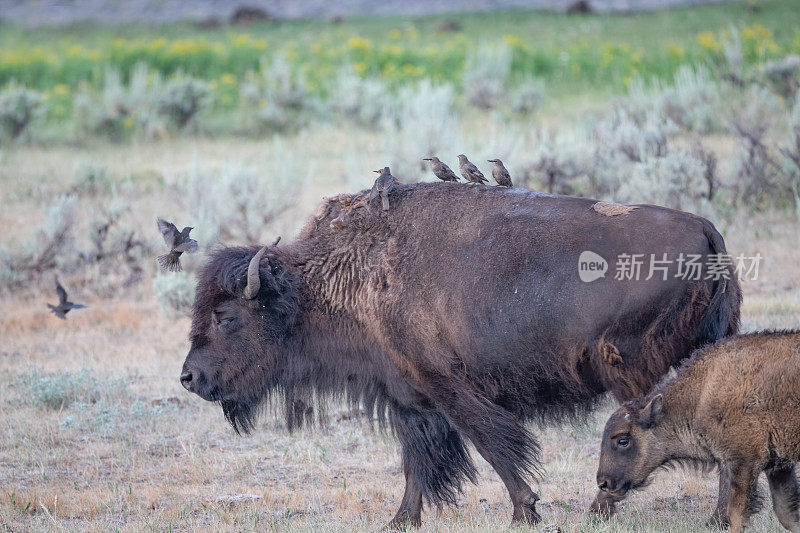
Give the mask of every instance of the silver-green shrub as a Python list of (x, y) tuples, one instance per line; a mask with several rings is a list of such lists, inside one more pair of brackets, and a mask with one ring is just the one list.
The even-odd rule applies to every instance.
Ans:
[(153, 294), (164, 312), (171, 315), (184, 315), (190, 310), (194, 300), (195, 285), (196, 283), (193, 276), (184, 271), (174, 273), (167, 273), (157, 272), (153, 280)]
[(328, 105), (335, 114), (345, 119), (366, 127), (376, 127), (386, 115), (392, 105), (394, 98), (389, 89), (382, 80), (375, 78), (363, 78), (358, 76), (351, 65), (343, 65), (338, 71), (328, 97)]
[(298, 195), (307, 176), (300, 173), (294, 154), (284, 150), (280, 141), (275, 139), (265, 155), (264, 165), (259, 168), (248, 167), (236, 162), (229, 162), (215, 168), (200, 168), (194, 165), (183, 188), (183, 196), (197, 227), (196, 239), (207, 246), (211, 246), (220, 241), (247, 244), (261, 243), (270, 238), (266, 231), (279, 217), (296, 204)]
[(511, 91), (509, 98), (510, 109), (514, 114), (525, 115), (535, 112), (541, 107), (545, 100), (546, 94), (544, 82), (540, 78), (528, 77), (518, 83)]
[(506, 95), (506, 85), (511, 70), (512, 58), (512, 49), (508, 44), (496, 45), (491, 45), (484, 43), (470, 49), (467, 54), (462, 81), (463, 92), (468, 102), (473, 106), (484, 109), (491, 109), (497, 107)]
[(167, 118), (170, 123), (180, 129), (185, 129), (194, 124), (198, 114), (210, 105), (209, 86), (207, 82), (188, 76), (179, 75), (166, 83), (161, 93), (158, 97), (158, 108), (161, 114)]
[(103, 400), (116, 400), (128, 395), (127, 383), (121, 379), (100, 380), (92, 375), (87, 368), (73, 373), (68, 371), (55, 374), (44, 373), (37, 368), (27, 373), (20, 375), (12, 382), (11, 386), (18, 391), (20, 401), (25, 404), (55, 410), (69, 407), (74, 403), (93, 404)]
[(31, 124), (42, 112), (44, 99), (42, 94), (12, 82), (0, 91), (0, 134), (4, 137), (15, 139), (27, 133)]

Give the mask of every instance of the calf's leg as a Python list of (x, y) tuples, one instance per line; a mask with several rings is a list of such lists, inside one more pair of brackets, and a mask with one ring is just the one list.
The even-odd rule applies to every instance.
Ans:
[(745, 464), (731, 466), (731, 486), (730, 499), (728, 507), (728, 512), (730, 523), (730, 529), (731, 533), (742, 533), (753, 511), (751, 504), (754, 500), (758, 475), (758, 471), (753, 465)]
[(771, 494), (774, 510), (778, 519), (782, 526), (793, 533), (800, 533), (800, 490), (796, 476), (794, 465), (769, 469), (766, 472)]
[(707, 522), (708, 527), (727, 528), (730, 524), (728, 517), (728, 508), (730, 497), (731, 474), (730, 470), (726, 465), (721, 465), (719, 471), (719, 487), (718, 498), (716, 508)]

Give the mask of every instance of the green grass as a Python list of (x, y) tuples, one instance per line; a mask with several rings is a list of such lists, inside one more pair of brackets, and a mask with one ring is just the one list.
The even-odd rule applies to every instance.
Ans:
[[(128, 71), (140, 60), (167, 76), (179, 70), (210, 80), (243, 76), (247, 71), (259, 69), (262, 59), (280, 51), (300, 70), (306, 72), (315, 88), (324, 93), (326, 80), (341, 63), (353, 62), (363, 75), (377, 75), (396, 82), (425, 77), (450, 81), (459, 79), (467, 50), (479, 43), (509, 43), (514, 49), (514, 73), (540, 76), (570, 91), (605, 91), (607, 84), (619, 88), (633, 75), (669, 77), (680, 64), (714, 60), (719, 54), (720, 37), (731, 28), (752, 29), (752, 39), (742, 39), (750, 62), (800, 50), (800, 34), (796, 22), (796, 0), (761, 2), (755, 12), (743, 2), (631, 15), (601, 15), (575, 16), (530, 10), (456, 14), (427, 17), (393, 17), (350, 19), (338, 24), (323, 20), (255, 24), (251, 26), (202, 29), (188, 22), (160, 28), (136, 24), (112, 27), (83, 24), (69, 27), (28, 29), (5, 25), (0, 32), (0, 85), (13, 79), (48, 92), (59, 83), (73, 88), (82, 80), (97, 80), (106, 64)], [(444, 18), (459, 21), (461, 31), (441, 34), (435, 30)], [(716, 41), (703, 46), (697, 39), (701, 32), (712, 32)]]

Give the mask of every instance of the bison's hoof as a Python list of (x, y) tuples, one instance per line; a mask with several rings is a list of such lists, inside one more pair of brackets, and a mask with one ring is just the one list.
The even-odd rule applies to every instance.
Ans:
[(727, 529), (730, 525), (729, 519), (726, 513), (724, 513), (716, 509), (708, 520), (705, 525), (709, 528)]
[(540, 533), (563, 533), (560, 527), (556, 524), (547, 524), (549, 525), (542, 526), (539, 530)]
[(385, 526), (381, 529), (385, 531), (406, 531), (410, 529), (415, 529), (421, 527), (421, 517), (410, 517), (406, 515), (402, 517), (396, 516)]
[(516, 523), (535, 524), (541, 521), (541, 516), (536, 512), (535, 505), (539, 498), (535, 493), (531, 493), (526, 499), (515, 506), (512, 518), (512, 524)]

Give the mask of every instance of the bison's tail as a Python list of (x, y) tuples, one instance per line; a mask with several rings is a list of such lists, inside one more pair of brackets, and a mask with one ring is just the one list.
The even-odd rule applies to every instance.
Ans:
[[(738, 331), (740, 319), (740, 307), (742, 299), (741, 289), (733, 266), (728, 266), (728, 279), (720, 278), (715, 283), (710, 303), (703, 314), (695, 336), (695, 342), (699, 346), (716, 341), (724, 337), (734, 334)], [(712, 254), (727, 254), (724, 240), (711, 222), (702, 218), (704, 234), (708, 241)]]

